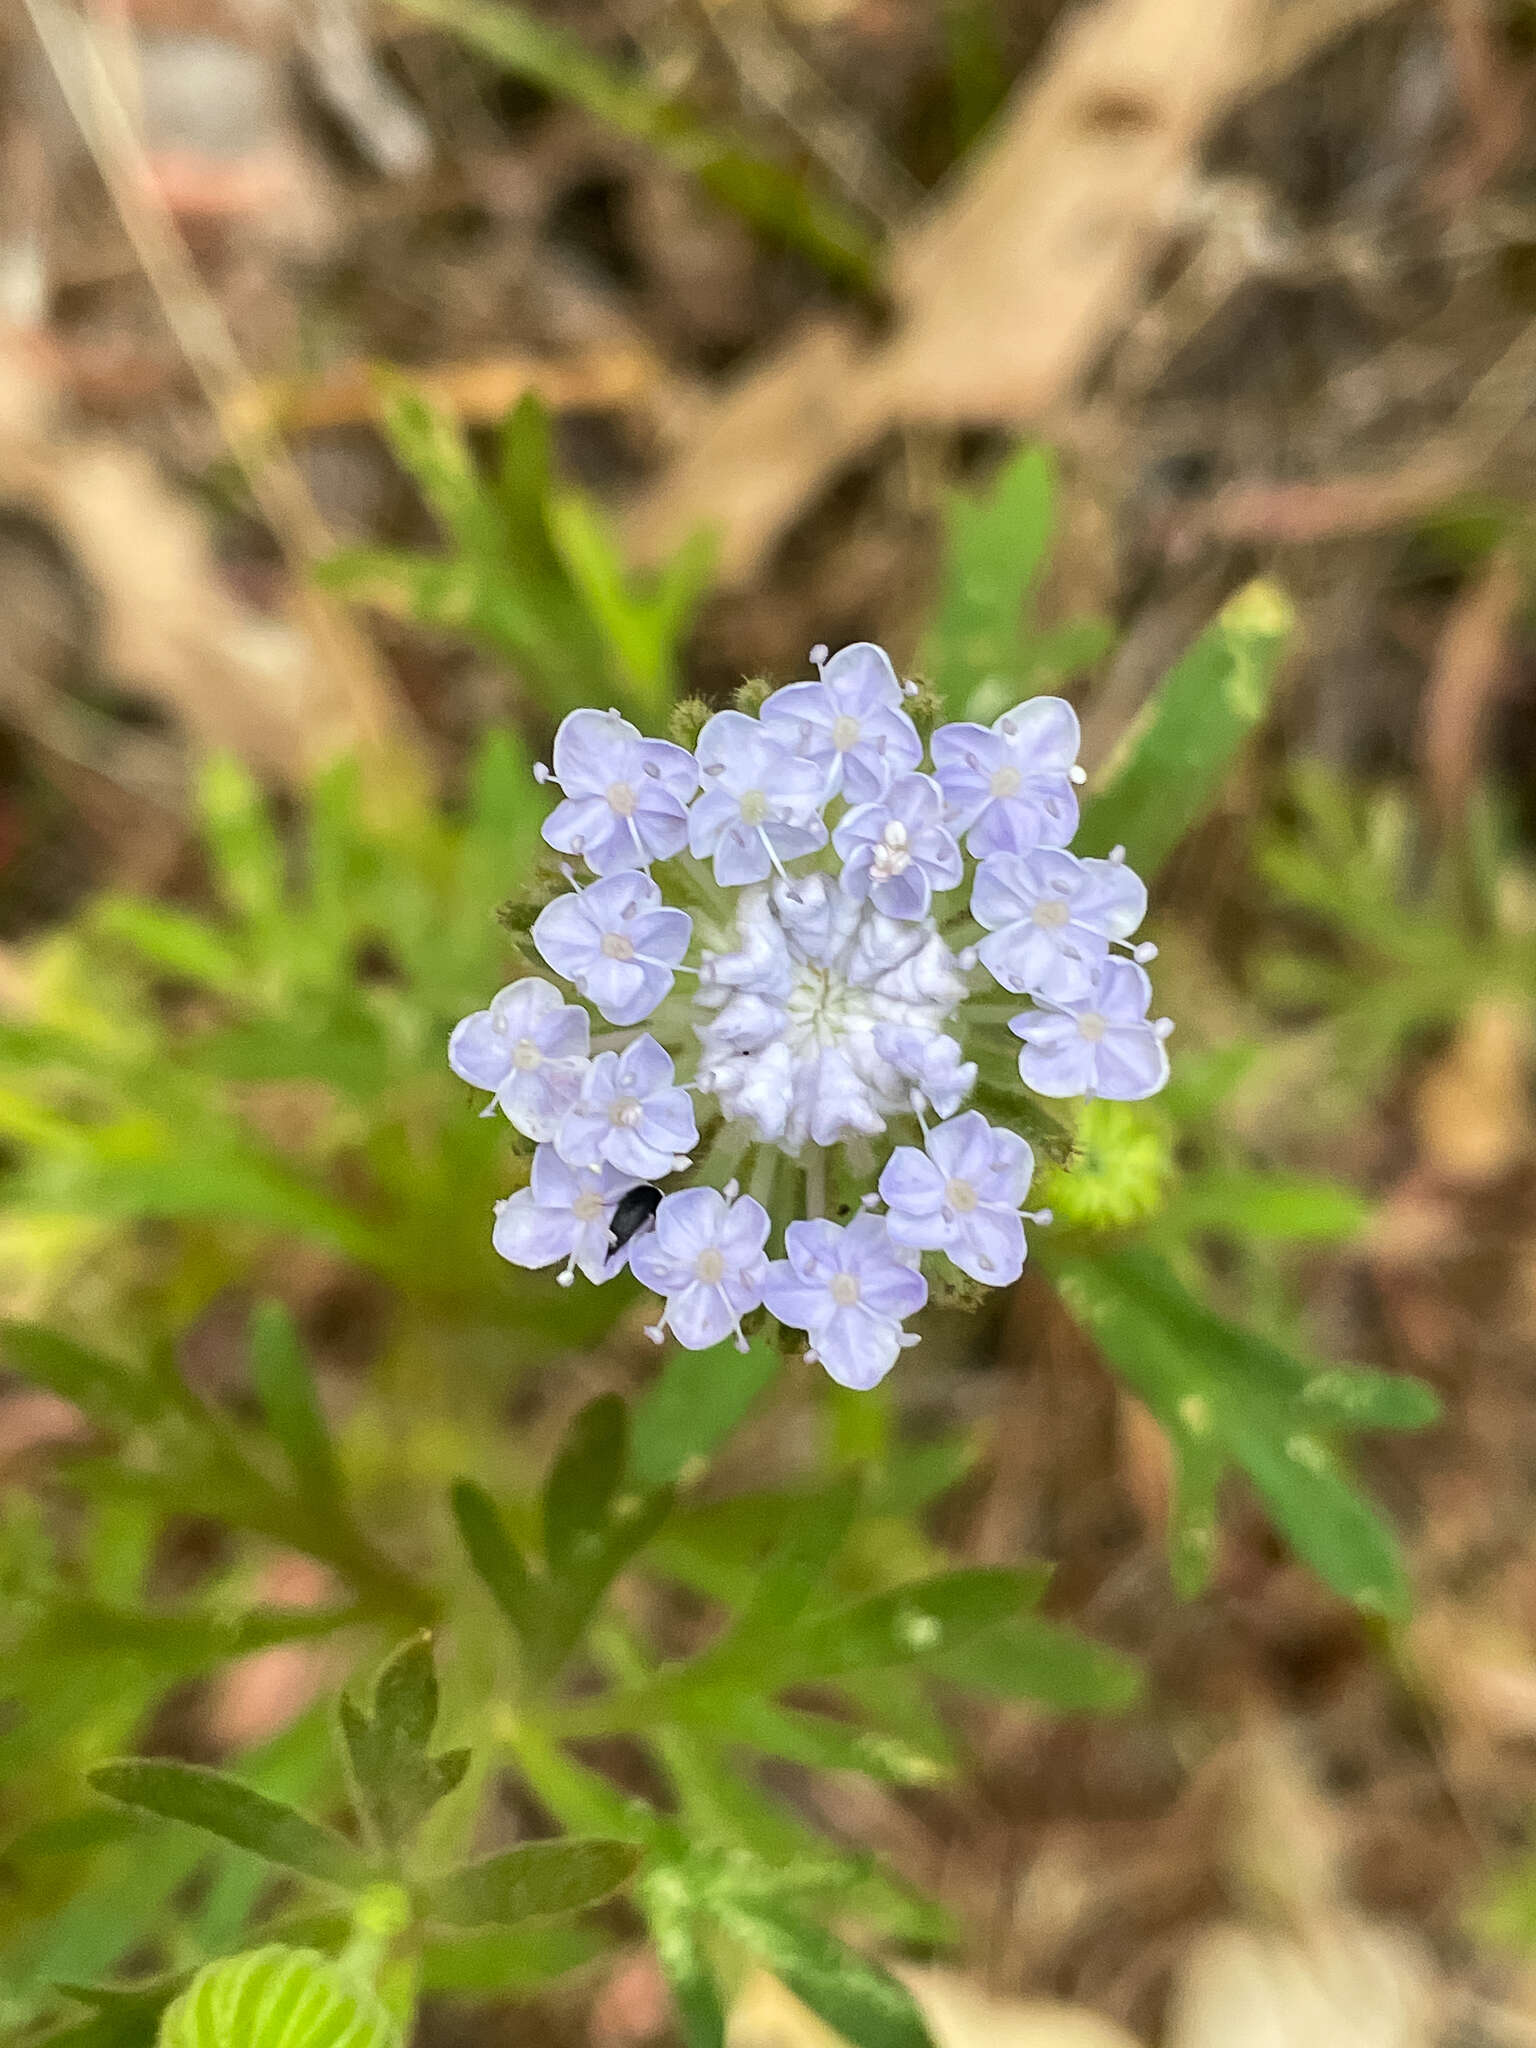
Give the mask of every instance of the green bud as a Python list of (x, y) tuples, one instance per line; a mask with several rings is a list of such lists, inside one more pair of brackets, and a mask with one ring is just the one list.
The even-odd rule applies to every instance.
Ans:
[(713, 707), (699, 697), (690, 697), (681, 700), (671, 709), (668, 725), (668, 736), (674, 743), (691, 751), (696, 745), (701, 730), (713, 713)]
[(774, 691), (777, 686), (765, 677), (745, 678), (734, 693), (732, 702), (735, 708), (754, 717), (759, 713), (765, 701)]
[(1084, 1105), (1078, 1119), (1075, 1154), (1067, 1165), (1048, 1167), (1032, 1194), (1053, 1210), (1060, 1223), (1090, 1229), (1113, 1229), (1144, 1220), (1157, 1213), (1167, 1200), (1173, 1158), (1161, 1122), (1137, 1105), (1098, 1099)]
[(538, 860), (526, 888), (509, 898), (498, 907), (495, 917), (503, 929), (518, 937), (526, 937), (539, 914), (551, 901), (568, 890), (570, 885), (557, 855), (547, 854)]
[(936, 687), (924, 678), (911, 678), (915, 686), (915, 694), (903, 698), (903, 707), (921, 731), (926, 735), (937, 725), (946, 721), (950, 715), (948, 708)]

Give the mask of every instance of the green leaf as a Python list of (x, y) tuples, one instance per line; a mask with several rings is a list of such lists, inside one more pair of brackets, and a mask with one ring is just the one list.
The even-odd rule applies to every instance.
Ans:
[(1122, 843), (1134, 868), (1149, 881), (1187, 832), (1202, 819), (1216, 799), (1244, 740), (1267, 712), (1273, 680), (1292, 625), (1291, 605), (1276, 585), (1259, 580), (1237, 594), (1164, 679), (1112, 758), (1085, 808), (1073, 849), (1083, 855), (1103, 856)]
[(422, 1991), (460, 1994), (520, 1994), (535, 1991), (554, 1980), (594, 1961), (612, 1947), (612, 1937), (591, 1926), (574, 1924), (488, 1929), (428, 1941), (422, 1953), (421, 1984)]
[(678, 641), (686, 631), (707, 584), (714, 549), (706, 534), (679, 553), (659, 587), (639, 588), (629, 576), (624, 555), (597, 508), (576, 491), (555, 492), (549, 506), (549, 530), (566, 570), (610, 651), (615, 669), (627, 686), (628, 707), (642, 723), (654, 729), (662, 727), (676, 694), (675, 659)]
[[(1366, 1611), (1401, 1619), (1409, 1604), (1406, 1578), (1392, 1535), (1345, 1475), (1324, 1431), (1339, 1426), (1338, 1400), (1353, 1376), (1316, 1370), (1276, 1345), (1223, 1320), (1190, 1295), (1163, 1261), (1147, 1249), (1125, 1248), (1051, 1262), (1071, 1311), (1090, 1329), (1116, 1369), (1176, 1439), (1204, 1440), (1247, 1472), (1296, 1550), (1339, 1593)], [(1215, 1479), (1207, 1464), (1192, 1472), (1196, 1506), (1212, 1493)], [(1325, 1396), (1307, 1394), (1320, 1381)]]
[(640, 1485), (655, 1486), (691, 1476), (732, 1433), (780, 1371), (781, 1354), (758, 1339), (745, 1354), (738, 1354), (730, 1342), (702, 1351), (675, 1350), (635, 1409), (630, 1457), (631, 1473)]
[(207, 921), (171, 906), (132, 897), (107, 895), (95, 900), (88, 914), (89, 926), (107, 939), (128, 946), (152, 966), (176, 978), (231, 996), (249, 992), (250, 966)]
[(338, 1717), (360, 1805), (368, 1815), (381, 1842), (396, 1849), (406, 1841), (433, 1806), (461, 1782), (470, 1762), (470, 1751), (461, 1748), (433, 1758), (427, 1748), (438, 1714), (438, 1692), (430, 1637), (424, 1633), (406, 1642), (385, 1664), (374, 1685), (371, 1713), (343, 1694), (338, 1704)]
[(152, 2048), (163, 2012), (185, 1980), (163, 1978), (139, 1985), (129, 1986), (57, 1984), (56, 1992), (91, 2008), (89, 2017), (67, 2023), (46, 2033), (37, 2048)]
[(722, 1687), (720, 1693), (681, 1700), (678, 1711), (685, 1711), (691, 1723), (709, 1729), (718, 1740), (743, 1744), (814, 1769), (851, 1771), (897, 1785), (931, 1785), (951, 1773), (954, 1758), (947, 1747), (915, 1743), (905, 1735), (835, 1718), (822, 1713), (784, 1707)]
[(869, 1598), (805, 1624), (776, 1649), (764, 1646), (764, 1657), (806, 1676), (825, 1676), (929, 1658), (1010, 1617), (1037, 1596), (1039, 1577), (1028, 1572), (994, 1568), (971, 1568), (937, 1575)]
[(628, 1436), (628, 1414), (618, 1395), (603, 1395), (588, 1404), (574, 1416), (547, 1479), (543, 1502), (544, 1553), (549, 1570), (555, 1576), (581, 1568), (606, 1527), (609, 1507), (625, 1471)]
[(375, 387), (382, 401), (380, 423), (394, 455), (420, 487), (442, 527), (469, 555), (495, 559), (503, 538), (494, 502), (480, 479), (463, 430), (452, 415), (432, 401), (404, 375), (380, 368), (374, 370)]
[(985, 690), (1001, 698), (988, 717), (1010, 707), (1023, 693), (1029, 667), (1024, 630), (1024, 607), (1044, 561), (1055, 522), (1056, 482), (1054, 458), (1045, 448), (1027, 446), (1014, 453), (980, 494), (953, 494), (948, 503), (945, 562), (938, 608), (922, 657), (952, 717), (972, 716), (972, 699)]
[(772, 160), (753, 153), (727, 133), (711, 129), (685, 104), (670, 97), (645, 71), (612, 68), (555, 25), (540, 20), (530, 8), (486, 0), (405, 0), (407, 11), (448, 31), (540, 90), (580, 106), (610, 130), (643, 143), (765, 234), (807, 255), (834, 278), (864, 289), (873, 285), (877, 258), (875, 239), (859, 219)]
[(926, 1668), (936, 1675), (967, 1688), (1006, 1698), (1035, 1700), (1060, 1712), (1118, 1713), (1133, 1703), (1141, 1690), (1141, 1672), (1131, 1661), (1051, 1620), (1032, 1615), (1013, 1618), (927, 1660)]
[(93, 1789), (128, 1806), (201, 1829), (276, 1864), (328, 1884), (351, 1890), (367, 1885), (372, 1875), (368, 1860), (344, 1837), (244, 1784), (215, 1770), (166, 1759), (131, 1759), (99, 1765), (87, 1775)]
[(567, 1912), (596, 1904), (616, 1890), (634, 1871), (642, 1853), (634, 1844), (616, 1841), (570, 1838), (526, 1844), (461, 1867), (431, 1881), (422, 1888), (423, 1910), (433, 1919), (459, 1927), (513, 1923), (532, 1916)]
[(1442, 1414), (1439, 1398), (1427, 1384), (1409, 1377), (1353, 1367), (1324, 1367), (1307, 1378), (1300, 1391), (1303, 1407), (1320, 1425), (1357, 1429), (1420, 1429), (1434, 1424)]
[(400, 2048), (400, 2035), (387, 2008), (367, 1984), (314, 1950), (271, 1946), (207, 1964), (164, 2015), (157, 2048)]
[(276, 1301), (259, 1302), (252, 1316), (249, 1342), (253, 1380), (270, 1430), (284, 1452), (306, 1504), (320, 1510), (335, 1509), (344, 1490), (318, 1392), (296, 1328), (286, 1309)]
[(231, 909), (257, 927), (270, 927), (283, 917), (286, 895), (286, 865), (284, 849), (270, 808), (260, 788), (245, 766), (229, 754), (216, 754), (205, 762), (200, 773), (198, 793), (203, 839), (211, 857), (220, 893)]
[(851, 1530), (859, 1510), (863, 1490), (858, 1474), (850, 1473), (821, 1495), (809, 1496), (801, 1502), (782, 1543), (764, 1567), (752, 1595), (731, 1632), (748, 1656), (760, 1656), (762, 1643), (775, 1641), (797, 1622), (814, 1597)]
[(663, 1868), (648, 1873), (640, 1880), (639, 1891), (659, 1966), (673, 1997), (685, 2048), (726, 2048), (726, 2017), (721, 1994), (701, 1940), (697, 1916), (673, 1869)]
[(0, 1327), (0, 1347), (9, 1366), (24, 1378), (74, 1404), (101, 1427), (116, 1431), (151, 1422), (167, 1412), (165, 1392), (148, 1376), (118, 1364), (56, 1332), (33, 1324), (7, 1323)]
[(1371, 1216), (1371, 1205), (1354, 1191), (1336, 1182), (1264, 1170), (1256, 1172), (1201, 1172), (1190, 1177), (1178, 1190), (1158, 1220), (1160, 1233), (1212, 1230), (1238, 1239), (1289, 1242), (1338, 1243), (1356, 1236)]
[(539, 1620), (541, 1594), (490, 1496), (472, 1481), (460, 1480), (453, 1488), (451, 1502), (460, 1535), (474, 1569), (515, 1631), (525, 1639), (531, 1637)]
[(714, 1904), (721, 1927), (783, 1981), (814, 2013), (857, 2048), (934, 2048), (918, 2008), (905, 1988), (885, 1971), (814, 1924), (785, 1912), (725, 1897)]

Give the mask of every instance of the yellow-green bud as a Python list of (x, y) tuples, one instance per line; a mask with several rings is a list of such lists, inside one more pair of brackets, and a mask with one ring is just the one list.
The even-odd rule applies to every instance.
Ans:
[(1078, 1119), (1075, 1150), (1068, 1165), (1048, 1167), (1033, 1192), (1063, 1225), (1108, 1230), (1143, 1221), (1157, 1213), (1166, 1202), (1172, 1171), (1171, 1149), (1159, 1120), (1133, 1104), (1096, 1099), (1084, 1105)]

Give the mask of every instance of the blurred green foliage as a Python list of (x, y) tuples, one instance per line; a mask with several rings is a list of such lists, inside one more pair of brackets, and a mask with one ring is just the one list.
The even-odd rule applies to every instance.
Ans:
[[(505, 977), (493, 907), (537, 859), (541, 802), (521, 741), (500, 730), (483, 739), (454, 802), (373, 808), (350, 767), (335, 767), (286, 815), (230, 760), (209, 763), (201, 792), (205, 887), (180, 902), (110, 892), (35, 947), (0, 1042), (8, 1292), (36, 1317), (0, 1337), (8, 1369), (78, 1408), (89, 1430), (45, 1493), (14, 1496), (2, 1517), (0, 2026), (82, 2048), (199, 2048), (212, 2035), (254, 2048), (391, 2048), (422, 1989), (472, 1998), (530, 1989), (603, 1956), (634, 1922), (583, 1908), (623, 1878), (671, 1986), (688, 2048), (721, 2048), (729, 1989), (745, 1958), (769, 1967), (859, 2048), (923, 2048), (923, 2025), (902, 1987), (845, 1935), (930, 1946), (951, 1932), (932, 1904), (822, 1837), (760, 1770), (764, 1759), (920, 1787), (961, 1762), (946, 1703), (957, 1690), (1070, 1712), (1123, 1710), (1140, 1682), (1126, 1660), (1038, 1613), (1047, 1570), (966, 1568), (931, 1537), (927, 1513), (984, 1451), (970, 1430), (908, 1437), (886, 1391), (850, 1398), (767, 1351), (672, 1354), (640, 1396), (545, 1404), (566, 1426), (550, 1455), (505, 1424), (517, 1377), (602, 1345), (634, 1300), (627, 1284), (565, 1292), (495, 1260), (487, 1226), (512, 1173), (499, 1122), (477, 1117), (443, 1060), (448, 1029)], [(1203, 1036), (1197, 1015), (1159, 1104), (1086, 1106), (1049, 1191), (1060, 1221), (1035, 1254), (1087, 1336), (1170, 1435), (1178, 1467), (1169, 1545), (1175, 1582), (1192, 1595), (1215, 1566), (1222, 1476), (1241, 1470), (1298, 1551), (1346, 1600), (1393, 1622), (1408, 1598), (1392, 1536), (1350, 1479), (1344, 1447), (1360, 1429), (1418, 1427), (1434, 1408), (1415, 1384), (1315, 1360), (1294, 1337), (1285, 1253), (1356, 1229), (1364, 1207), (1347, 1189), (1255, 1160), (1226, 1113), (1261, 1047)], [(548, 718), (597, 693), (659, 724), (705, 573), (702, 549), (643, 586), (627, 577), (594, 509), (553, 479), (543, 421), (528, 407), (508, 422), (495, 475), (482, 476), (455, 424), (396, 387), (388, 430), (443, 526), (440, 556), (341, 557), (333, 583), (483, 639)], [(1030, 608), (1055, 522), (1053, 466), (1027, 449), (951, 510), (945, 580), (923, 658), (950, 711), (987, 718), (1103, 654), (1107, 627), (1037, 630)], [(1153, 869), (1208, 807), (1268, 702), (1288, 619), (1277, 593), (1257, 585), (1229, 605), (1172, 672), (1087, 802), (1085, 832)], [(323, 1640), (352, 1665), (398, 1646), (377, 1680), (329, 1715), (314, 1707), (221, 1776), (164, 1760), (118, 1762), (176, 1702), (258, 1649)], [(1336, 945), (1375, 947), (1372, 985), (1417, 973), (1419, 913), (1392, 918), (1397, 862), (1363, 857), (1357, 824), (1303, 790), (1295, 824), (1264, 856), (1288, 902), (1332, 915)], [(367, 1334), (319, 1377), (288, 1309), (318, 1294), (370, 1305)], [(800, 1454), (755, 1491), (725, 1483), (731, 1434), (771, 1402)], [(511, 1773), (561, 1834), (474, 1861)], [(297, 1551), (325, 1570), (320, 1603), (285, 1607), (264, 1591), (273, 1556)], [(1354, 981), (1312, 981), (1274, 954), (1270, 974), (1346, 1031)], [(1473, 940), (1481, 971), (1516, 974), (1528, 955), (1494, 930)], [(681, 1655), (667, 1623), (679, 1592), (710, 1620)], [(596, 1375), (632, 1379), (620, 1341)], [(284, 2029), (244, 2020), (265, 1999)], [(226, 1333), (244, 1317), (244, 1365)]]

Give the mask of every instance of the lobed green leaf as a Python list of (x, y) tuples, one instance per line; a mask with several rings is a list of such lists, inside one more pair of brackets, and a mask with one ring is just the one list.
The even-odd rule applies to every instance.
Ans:
[(423, 1909), (431, 1919), (461, 1927), (514, 1923), (533, 1916), (562, 1913), (597, 1904), (623, 1884), (636, 1868), (643, 1852), (633, 1844), (619, 1841), (570, 1838), (526, 1844), (461, 1867), (431, 1881), (420, 1889)]
[(123, 1804), (197, 1828), (278, 1865), (348, 1891), (365, 1886), (373, 1876), (367, 1857), (344, 1837), (233, 1778), (212, 1769), (168, 1759), (136, 1759), (101, 1764), (87, 1775), (94, 1790)]

